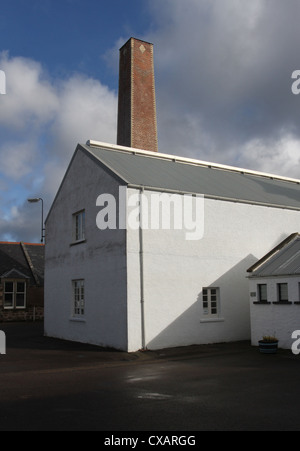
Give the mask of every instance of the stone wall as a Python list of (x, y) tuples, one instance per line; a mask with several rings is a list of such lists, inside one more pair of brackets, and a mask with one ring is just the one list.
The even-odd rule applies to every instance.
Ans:
[(27, 288), (26, 299), (26, 309), (4, 309), (3, 303), (4, 293), (3, 294), (4, 284), (0, 282), (0, 322), (27, 321), (38, 321), (43, 320), (44, 316), (44, 291), (43, 287), (34, 287), (30, 286)]

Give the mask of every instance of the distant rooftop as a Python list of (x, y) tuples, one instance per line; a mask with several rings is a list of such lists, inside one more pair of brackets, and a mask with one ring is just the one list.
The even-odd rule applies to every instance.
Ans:
[(279, 276), (300, 275), (300, 236), (298, 233), (294, 233), (276, 247), (249, 269), (250, 277), (268, 277)]
[(43, 244), (16, 242), (0, 242), (0, 278), (20, 278), (24, 277), (30, 279), (31, 283), (35, 285), (43, 285), (44, 277), (44, 257), (45, 247)]

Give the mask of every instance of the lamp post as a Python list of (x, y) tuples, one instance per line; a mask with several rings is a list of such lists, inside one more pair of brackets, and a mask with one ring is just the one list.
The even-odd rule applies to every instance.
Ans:
[(42, 203), (42, 208), (41, 231), (41, 243), (44, 243), (45, 234), (44, 221), (44, 206), (43, 199), (41, 198), (30, 198), (29, 197), (28, 202), (33, 203), (37, 203), (41, 201)]

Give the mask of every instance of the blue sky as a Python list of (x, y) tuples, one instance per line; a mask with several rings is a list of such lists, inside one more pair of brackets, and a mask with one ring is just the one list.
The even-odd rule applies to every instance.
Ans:
[(44, 197), (46, 215), (77, 144), (90, 139), (115, 143), (116, 133), (119, 48), (132, 36), (149, 41), (154, 44), (159, 151), (300, 178), (300, 97), (291, 93), (292, 72), (300, 68), (299, 46), (300, 38), (300, 1), (294, 0), (190, 0), (0, 0), (0, 69), (6, 72), (7, 88), (6, 95), (0, 95), (0, 240), (40, 241), (40, 205), (29, 205), (26, 197)]
[(140, 0), (114, 0), (110, 1), (104, 0), (1, 0), (0, 19), (1, 45), (2, 49), (8, 49), (12, 56), (21, 56), (41, 62), (52, 76), (65, 77), (75, 72), (83, 72), (88, 76), (99, 78), (112, 89), (116, 89), (116, 74), (104, 64), (105, 54), (122, 36), (143, 35), (151, 25), (149, 14), (147, 14), (147, 2)]

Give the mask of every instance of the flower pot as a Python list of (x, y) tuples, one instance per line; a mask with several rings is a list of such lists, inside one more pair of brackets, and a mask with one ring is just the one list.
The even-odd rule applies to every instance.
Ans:
[(259, 343), (259, 349), (261, 353), (268, 354), (273, 354), (277, 353), (278, 347), (278, 341), (270, 342), (262, 340), (260, 340)]

